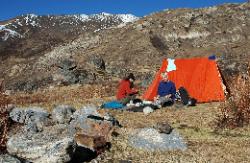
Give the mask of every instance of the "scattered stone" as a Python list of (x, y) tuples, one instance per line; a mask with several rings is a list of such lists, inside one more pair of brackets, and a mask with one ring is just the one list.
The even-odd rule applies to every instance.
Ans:
[(146, 21), (145, 20), (142, 24), (143, 28), (148, 27), (150, 26), (150, 22)]
[(64, 105), (58, 105), (52, 112), (52, 118), (55, 123), (51, 123), (52, 121), (47, 112), (41, 108), (14, 108), (10, 114), (10, 116), (14, 121), (25, 124), (25, 130), (23, 130), (10, 137), (7, 143), (7, 149), (8, 153), (19, 158), (32, 162), (66, 162), (79, 160), (83, 162), (88, 160), (89, 161), (109, 147), (109, 143), (115, 125), (119, 124), (118, 121), (108, 114), (103, 110), (97, 109), (97, 107), (93, 105), (86, 106), (76, 111), (72, 106)]
[(91, 55), (91, 57), (89, 59), (89, 63), (95, 67), (96, 68), (101, 70), (105, 70), (106, 66), (105, 67), (105, 62), (101, 56), (99, 55)]
[(9, 114), (11, 119), (16, 122), (25, 124), (24, 128), (26, 131), (35, 132), (40, 132), (44, 129), (42, 128), (47, 125), (49, 121), (49, 114), (47, 111), (42, 108), (36, 107), (32, 107), (34, 108), (14, 108)]
[(81, 147), (87, 148), (93, 151), (97, 151), (101, 149), (104, 149), (107, 143), (107, 142), (103, 136), (91, 136), (83, 134), (76, 134), (75, 136), (75, 140), (78, 146), (83, 146)]
[(185, 150), (187, 149), (187, 145), (186, 144), (183, 140), (181, 136), (179, 135), (177, 131), (173, 131), (169, 134), (159, 133), (156, 129), (150, 128), (145, 128), (141, 129), (138, 129), (135, 133), (131, 134), (129, 141), (132, 147), (143, 150), (152, 151), (150, 152), (158, 151), (177, 150)]
[(52, 118), (54, 122), (62, 124), (66, 123), (66, 124), (70, 122), (71, 116), (72, 116), (76, 109), (74, 107), (67, 105), (61, 105), (57, 106), (54, 110), (53, 108), (52, 114)]
[(13, 136), (8, 140), (7, 145), (7, 150), (10, 154), (27, 160), (33, 162), (46, 162), (50, 163), (61, 162), (66, 162), (70, 161), (75, 149), (75, 147), (73, 137), (69, 137), (68, 138), (67, 133), (61, 131), (66, 129), (65, 127), (59, 126), (61, 127), (55, 126), (54, 127), (50, 127), (46, 128), (44, 132), (40, 132), (31, 134), (29, 132), (23, 133), (19, 133)]
[(148, 114), (153, 112), (154, 110), (149, 106), (145, 106), (147, 107), (143, 108), (143, 112), (145, 115), (149, 115)]
[(114, 122), (115, 122), (114, 118), (113, 118), (104, 112), (102, 114), (100, 110), (99, 113), (97, 109), (95, 106), (91, 105), (90, 106), (86, 106), (81, 109), (76, 111), (73, 115), (72, 117), (72, 121), (70, 123), (71, 133), (85, 134), (91, 136), (103, 136), (107, 142), (110, 139), (112, 130), (115, 124)]
[(2, 155), (0, 155), (0, 163), (21, 163), (21, 161), (14, 157), (10, 155), (6, 154)]
[(173, 128), (166, 122), (164, 123), (157, 123), (154, 127), (157, 131), (158, 129), (159, 134), (160, 133), (170, 134), (172, 132)]
[(135, 26), (135, 29), (139, 31), (141, 31), (143, 29), (143, 25), (141, 24), (139, 24)]

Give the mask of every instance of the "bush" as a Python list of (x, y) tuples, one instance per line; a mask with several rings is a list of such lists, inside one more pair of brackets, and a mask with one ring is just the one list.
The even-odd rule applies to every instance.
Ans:
[(0, 153), (2, 153), (6, 151), (7, 134), (10, 124), (8, 113), (8, 109), (7, 111), (8, 105), (10, 102), (9, 98), (5, 95), (3, 93), (3, 87), (0, 83)]
[(217, 120), (217, 127), (220, 128), (230, 128), (243, 127), (244, 125), (248, 125), (250, 122), (250, 79), (249, 70), (247, 76), (242, 75), (238, 75), (234, 83), (234, 87), (231, 91), (231, 97), (224, 103), (220, 106), (221, 112)]

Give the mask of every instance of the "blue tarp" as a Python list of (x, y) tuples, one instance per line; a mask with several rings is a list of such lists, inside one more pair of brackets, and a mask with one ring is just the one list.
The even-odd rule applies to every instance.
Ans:
[(125, 106), (123, 104), (117, 101), (112, 101), (104, 103), (101, 107), (103, 108), (112, 109), (121, 109)]

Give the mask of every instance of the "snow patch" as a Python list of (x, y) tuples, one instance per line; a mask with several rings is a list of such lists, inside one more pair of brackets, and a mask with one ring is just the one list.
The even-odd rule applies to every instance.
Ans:
[(131, 14), (119, 14), (117, 15), (119, 19), (120, 18), (122, 21), (122, 22), (126, 23), (131, 22), (133, 22), (139, 19), (139, 18)]
[(15, 37), (22, 38), (23, 36), (17, 32), (10, 29), (6, 28), (6, 25), (0, 25), (0, 31), (4, 31), (4, 36), (1, 37), (2, 41), (6, 41), (7, 40), (11, 37), (14, 38)]
[(26, 26), (27, 25), (31, 25), (35, 27), (35, 26), (39, 26), (39, 25), (36, 21), (36, 20), (38, 16), (34, 14), (27, 14), (24, 18)]

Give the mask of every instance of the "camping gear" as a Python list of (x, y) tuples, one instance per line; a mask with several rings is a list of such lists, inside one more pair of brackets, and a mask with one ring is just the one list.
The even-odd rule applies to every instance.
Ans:
[[(216, 64), (215, 60), (211, 60), (207, 58), (193, 58), (189, 59), (175, 59), (174, 64), (176, 65), (176, 69), (168, 73), (169, 80), (173, 81), (175, 84), (177, 89), (181, 87), (186, 88), (190, 96), (198, 100), (196, 101), (199, 102), (223, 101), (224, 101), (225, 97), (222, 85), (222, 80)], [(142, 99), (153, 101), (157, 94), (157, 90), (159, 83), (161, 80), (161, 73), (166, 71), (168, 67), (168, 60), (164, 58), (162, 65), (160, 69), (157, 73), (152, 83), (148, 88), (144, 94)]]
[(193, 106), (195, 106), (197, 101), (195, 98), (191, 98), (188, 92), (184, 87), (180, 87), (176, 93), (176, 95), (179, 99), (184, 105)]
[(121, 102), (117, 101), (109, 101), (111, 102), (107, 102), (102, 105), (101, 108), (112, 109), (120, 109), (124, 108), (124, 106)]

